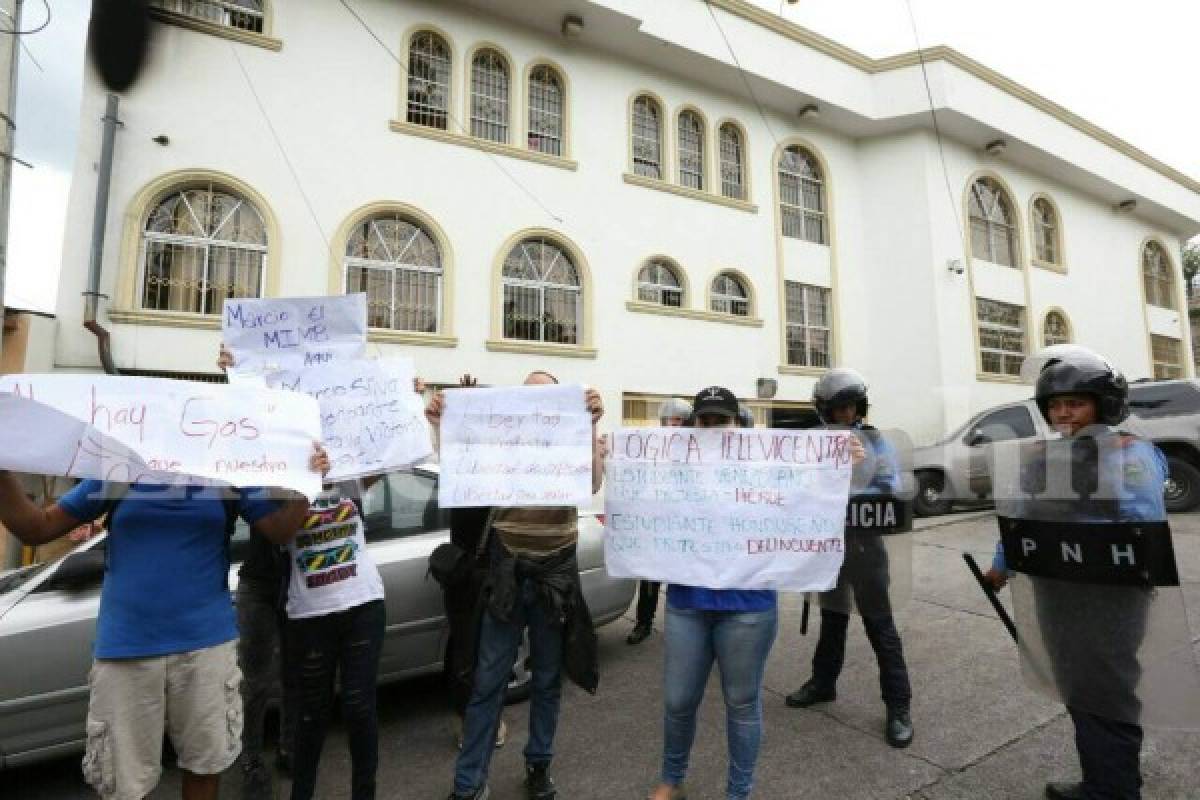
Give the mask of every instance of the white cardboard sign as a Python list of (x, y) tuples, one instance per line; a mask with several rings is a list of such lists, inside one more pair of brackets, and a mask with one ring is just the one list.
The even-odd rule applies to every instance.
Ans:
[(441, 425), (439, 504), (444, 507), (501, 506), (568, 506), (586, 504), (591, 498), (592, 433), (591, 416), (586, 407), (582, 385), (541, 385), (504, 388), (447, 390)]
[(605, 521), (605, 555), (608, 574), (718, 589), (774, 589), (792, 591), (823, 591), (834, 587), (843, 561), (843, 529), (852, 472), (846, 432), (726, 428), (721, 429), (629, 428), (616, 431), (606, 466)]
[(344, 295), (300, 298), (235, 298), (225, 299), (222, 320), (223, 341), (234, 357), (233, 371), (240, 373), (261, 374), (327, 364), (341, 360), (362, 358), (365, 354), (367, 329), (365, 293)]

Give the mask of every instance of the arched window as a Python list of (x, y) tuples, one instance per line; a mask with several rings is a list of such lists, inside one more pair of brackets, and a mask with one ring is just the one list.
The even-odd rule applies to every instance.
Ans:
[(1142, 256), (1142, 269), (1146, 303), (1171, 310), (1175, 308), (1172, 273), (1170, 261), (1163, 247), (1156, 242), (1151, 241), (1146, 244)]
[(749, 293), (739, 277), (729, 273), (721, 273), (715, 277), (712, 283), (710, 295), (710, 309), (715, 312), (729, 314), (737, 316), (748, 316), (750, 311)]
[(705, 182), (705, 155), (704, 126), (699, 115), (694, 112), (685, 110), (678, 115), (677, 127), (679, 183), (683, 186), (703, 191)]
[(471, 62), (471, 132), (473, 136), (497, 142), (507, 143), (509, 126), (509, 69), (506, 59), (495, 50), (485, 49), (476, 53)]
[(582, 321), (582, 285), (578, 271), (567, 252), (551, 241), (539, 237), (523, 240), (510, 251), (502, 267), (504, 334), (506, 338), (569, 344), (579, 344)]
[(207, 314), (221, 314), (224, 298), (261, 297), (268, 246), (266, 227), (261, 212), (241, 196), (212, 183), (174, 189), (150, 211), (143, 232), (143, 250), (141, 308)]
[(1011, 202), (1006, 193), (994, 179), (985, 177), (977, 180), (971, 187), (969, 202), (970, 236), (973, 257), (1006, 266), (1016, 266), (1016, 231)]
[(556, 71), (549, 66), (541, 65), (534, 68), (530, 74), (528, 91), (529, 113), (527, 142), (530, 150), (556, 156), (563, 156), (564, 94), (562, 80)]
[(745, 200), (745, 147), (742, 134), (735, 124), (727, 122), (721, 125), (719, 132), (719, 142), (721, 190), (725, 197), (741, 200)]
[(782, 152), (778, 166), (782, 231), (785, 237), (797, 238), (818, 244), (827, 244), (826, 223), (826, 204), (823, 178), (816, 159), (808, 152), (797, 146), (790, 146)]
[(662, 179), (662, 137), (661, 110), (657, 102), (647, 95), (641, 95), (634, 100), (632, 115), (631, 143), (634, 174), (656, 179)]
[(264, 33), (265, 0), (152, 0), (150, 4), (165, 10), (235, 29), (257, 33)]
[(418, 224), (397, 213), (382, 213), (362, 219), (353, 226), (347, 241), (344, 260), (346, 293), (363, 292), (367, 293), (368, 323), (370, 327), (432, 333), (439, 330), (443, 269), (440, 249), (431, 234)]
[(409, 49), (407, 122), (446, 130), (450, 98), (451, 64), (450, 49), (444, 40), (434, 32), (422, 31), (412, 35)]
[(1037, 198), (1033, 204), (1032, 219), (1036, 259), (1042, 262), (1057, 265), (1061, 265), (1060, 228), (1058, 217), (1050, 201), (1045, 198)]
[(672, 307), (683, 307), (683, 286), (673, 266), (665, 260), (657, 259), (646, 263), (639, 272), (638, 283), (638, 297), (640, 301)]
[(1068, 321), (1065, 315), (1057, 311), (1049, 311), (1045, 317), (1043, 331), (1043, 346), (1071, 343), (1071, 335)]

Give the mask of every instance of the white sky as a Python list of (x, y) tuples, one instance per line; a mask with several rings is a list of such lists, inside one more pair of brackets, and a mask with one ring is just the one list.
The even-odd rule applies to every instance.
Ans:
[[(1136, 3), (1094, 0), (911, 0), (923, 47), (948, 44), (1068, 108), (1185, 173), (1200, 178), (1200, 102), (1196, 90), (1200, 3), (1193, 0), (1142, 0)], [(25, 45), (42, 67), (40, 71), (26, 52), (21, 53), (16, 152), (36, 169), (14, 166), (9, 263), (5, 299), (6, 305), (50, 311), (54, 310), (66, 204), (78, 127), (84, 39), (89, 3), (85, 0), (50, 0), (55, 16), (47, 30), (24, 38)], [(874, 57), (913, 50), (915, 43), (904, 0), (802, 0), (793, 6), (779, 0), (750, 0), (805, 26)], [(45, 10), (37, 0), (25, 0), (25, 29), (40, 24)], [(90, 237), (91, 216), (70, 235)]]

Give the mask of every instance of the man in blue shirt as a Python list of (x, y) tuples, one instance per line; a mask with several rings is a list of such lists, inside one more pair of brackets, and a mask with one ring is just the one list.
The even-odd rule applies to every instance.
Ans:
[[(83, 765), (84, 776), (103, 798), (142, 798), (154, 788), (160, 777), (163, 732), (170, 736), (183, 774), (182, 795), (185, 800), (216, 798), (219, 776), (239, 755), (242, 714), (236, 653), (237, 625), (228, 586), (227, 530), (231, 512), (243, 518), (260, 534), (282, 545), (297, 532), (309, 505), (305, 497), (288, 491), (285, 501), (271, 500), (262, 489), (228, 490), (212, 487), (139, 483), (126, 486), (85, 479), (50, 507), (40, 508), (26, 497), (14, 475), (0, 470), (0, 522), (25, 544), (36, 546), (57, 539), (82, 524), (108, 513), (107, 565), (97, 623)], [(310, 465), (315, 472), (328, 469), (328, 458), (318, 446)]]

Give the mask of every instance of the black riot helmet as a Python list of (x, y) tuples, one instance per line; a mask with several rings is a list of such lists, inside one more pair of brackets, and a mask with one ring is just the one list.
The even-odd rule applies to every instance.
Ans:
[(813, 389), (813, 403), (818, 415), (823, 423), (828, 424), (832, 423), (832, 408), (853, 403), (860, 418), (865, 417), (868, 409), (867, 385), (863, 376), (855, 370), (844, 368), (836, 368), (828, 371), (818, 380)]
[(1115, 427), (1129, 415), (1127, 380), (1123, 375), (1103, 357), (1088, 349), (1077, 345), (1055, 345), (1045, 349), (1032, 359), (1033, 363), (1023, 365), (1022, 374), (1028, 377), (1029, 372), (1036, 369), (1035, 400), (1044, 418), (1048, 419), (1048, 403), (1053, 396), (1068, 394), (1083, 394), (1095, 397), (1098, 423)]

